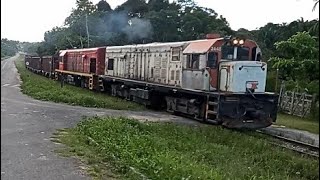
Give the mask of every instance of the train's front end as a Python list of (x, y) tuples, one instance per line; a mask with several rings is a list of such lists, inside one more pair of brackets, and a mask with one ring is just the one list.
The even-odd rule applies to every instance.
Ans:
[(246, 128), (251, 129), (257, 129), (270, 126), (276, 120), (277, 112), (278, 96), (273, 93), (269, 93), (265, 92), (266, 87), (267, 65), (265, 62), (261, 62), (261, 53), (259, 48), (254, 41), (234, 38), (235, 39), (227, 39), (221, 48), (221, 59), (219, 64), (218, 87), (221, 95), (219, 102), (219, 118), (224, 126), (231, 128), (242, 129)]

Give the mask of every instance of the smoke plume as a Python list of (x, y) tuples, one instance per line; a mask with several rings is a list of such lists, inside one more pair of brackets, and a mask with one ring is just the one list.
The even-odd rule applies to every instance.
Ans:
[(110, 12), (112, 13), (108, 13), (102, 17), (97, 20), (96, 18), (94, 21), (94, 27), (89, 28), (90, 34), (92, 33), (96, 34), (101, 38), (102, 38), (107, 41), (116, 36), (120, 34), (125, 34), (128, 39), (128, 40), (132, 41), (139, 40), (150, 37), (152, 34), (152, 26), (149, 20), (141, 18), (133, 17), (134, 18), (129, 17), (127, 13), (121, 12)]

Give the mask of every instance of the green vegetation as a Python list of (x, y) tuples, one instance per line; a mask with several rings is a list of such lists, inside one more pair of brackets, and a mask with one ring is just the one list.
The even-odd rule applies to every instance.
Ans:
[(312, 121), (302, 118), (290, 115), (283, 114), (279, 113), (278, 116), (276, 124), (279, 125), (283, 125), (289, 128), (291, 128), (308, 131), (312, 133), (320, 134), (319, 133), (319, 122), (317, 121)]
[[(316, 37), (312, 37), (309, 32), (299, 32), (286, 40), (275, 43), (276, 50), (275, 52), (276, 56), (269, 59), (269, 65), (275, 69), (279, 69), (279, 79), (286, 81), (285, 82), (285, 90), (293, 91), (298, 92), (305, 92), (309, 94), (316, 95), (316, 100), (313, 104), (312, 111), (310, 118), (315, 121), (319, 121), (319, 106), (317, 106), (319, 99), (319, 42)], [(268, 80), (272, 80), (270, 79), (273, 78), (273, 83), (276, 83), (275, 76), (275, 72), (271, 72)], [(280, 84), (280, 81), (277, 83)]]
[(13, 56), (18, 52), (18, 41), (14, 41), (10, 40), (3, 38), (5, 39), (1, 39), (1, 59), (6, 57)]
[(16, 65), (23, 83), (21, 87), (22, 88), (22, 92), (36, 99), (56, 102), (60, 102), (69, 104), (74, 105), (78, 105), (88, 107), (93, 107), (113, 109), (122, 110), (138, 110), (145, 109), (141, 105), (121, 99), (103, 94), (96, 93), (91, 91), (70, 85), (65, 85), (62, 89), (59, 82), (51, 80), (42, 76), (33, 73), (29, 71), (25, 68), (22, 60), (16, 61)]
[(152, 179), (239, 179), (319, 179), (319, 164), (318, 159), (308, 158), (294, 152), (271, 145), (264, 137), (251, 132), (247, 133), (228, 130), (220, 127), (203, 125), (197, 126), (181, 125), (166, 123), (142, 123), (132, 119), (107, 117), (103, 118), (99, 117), (87, 118), (73, 129), (67, 129), (59, 131), (53, 138), (55, 142), (60, 142), (68, 146), (56, 151), (65, 156), (75, 156), (81, 159), (85, 163), (89, 165), (88, 169), (89, 173), (99, 179), (103, 178), (112, 177), (116, 179), (143, 179), (142, 176)]

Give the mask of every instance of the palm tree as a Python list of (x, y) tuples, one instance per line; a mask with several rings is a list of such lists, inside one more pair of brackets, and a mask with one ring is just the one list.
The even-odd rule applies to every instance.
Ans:
[[(316, 32), (318, 28), (319, 30), (319, 19), (318, 22), (312, 27), (311, 27), (310, 31), (315, 31)], [(315, 3), (313, 7), (312, 11), (315, 11), (318, 4), (319, 4), (319, 0), (313, 0)]]
[(312, 11), (315, 11), (316, 8), (319, 3), (319, 0), (314, 0), (315, 3), (313, 7)]

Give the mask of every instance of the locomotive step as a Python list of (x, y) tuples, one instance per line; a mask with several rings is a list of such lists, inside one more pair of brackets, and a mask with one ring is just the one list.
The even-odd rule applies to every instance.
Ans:
[(207, 114), (217, 114), (217, 112), (215, 111), (209, 110), (208, 109)]
[(207, 119), (206, 121), (207, 123), (216, 125), (220, 124), (219, 121), (211, 119)]
[(210, 105), (218, 105), (218, 103), (216, 102), (211, 102), (211, 101), (207, 103)]

